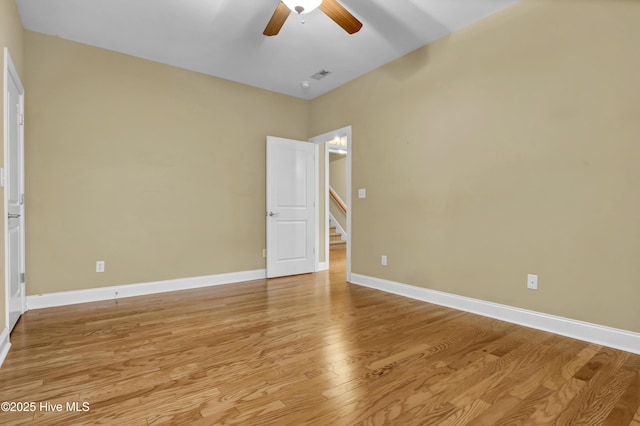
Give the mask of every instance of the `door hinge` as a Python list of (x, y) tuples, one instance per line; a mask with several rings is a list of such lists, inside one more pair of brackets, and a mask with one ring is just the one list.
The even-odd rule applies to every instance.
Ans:
[(23, 192), (20, 196), (20, 204), (22, 204), (23, 205), (25, 201), (25, 197)]
[(25, 283), (25, 274), (24, 272), (20, 274), (20, 283)]
[(25, 121), (24, 114), (19, 114), (19, 121), (18, 119), (19, 125), (24, 125)]

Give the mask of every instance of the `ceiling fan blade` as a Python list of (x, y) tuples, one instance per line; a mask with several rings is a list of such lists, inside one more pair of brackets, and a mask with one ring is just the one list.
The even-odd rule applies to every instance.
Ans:
[(285, 22), (291, 11), (285, 4), (281, 1), (278, 6), (274, 12), (263, 33), (266, 36), (272, 36), (277, 35)]
[(359, 31), (363, 24), (341, 5), (335, 0), (323, 0), (319, 8), (323, 12), (347, 32), (353, 34)]

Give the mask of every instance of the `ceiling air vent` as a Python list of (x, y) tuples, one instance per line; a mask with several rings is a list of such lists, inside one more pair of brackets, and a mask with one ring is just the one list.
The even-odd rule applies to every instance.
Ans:
[(331, 73), (331, 72), (326, 70), (322, 70), (320, 71), (310, 77), (316, 80), (320, 80), (327, 76), (327, 75)]

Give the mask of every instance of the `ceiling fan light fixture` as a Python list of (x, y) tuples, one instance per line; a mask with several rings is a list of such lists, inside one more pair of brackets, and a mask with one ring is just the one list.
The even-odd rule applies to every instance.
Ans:
[(285, 5), (291, 10), (299, 14), (309, 13), (319, 7), (323, 0), (282, 0)]

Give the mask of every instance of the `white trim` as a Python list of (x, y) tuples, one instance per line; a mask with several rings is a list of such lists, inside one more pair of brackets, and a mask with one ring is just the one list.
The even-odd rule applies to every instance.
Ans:
[(346, 277), (347, 281), (351, 281), (352, 269), (351, 263), (352, 259), (351, 255), (352, 245), (351, 243), (352, 217), (353, 208), (352, 210), (352, 158), (353, 154), (352, 131), (351, 125), (345, 128), (347, 135), (347, 141), (349, 149), (347, 151), (347, 174), (346, 172), (347, 198), (346, 202), (347, 210), (347, 222), (346, 257)]
[(319, 138), (326, 142), (324, 144), (324, 181), (325, 179), (323, 196), (324, 198), (324, 202), (325, 218), (324, 222), (325, 230), (324, 229), (325, 237), (324, 243), (325, 256), (325, 260), (327, 264), (327, 270), (330, 266), (330, 213), (329, 209), (330, 197), (329, 192), (330, 176), (329, 153), (326, 141), (327, 135)]
[(347, 150), (339, 149), (332, 147), (329, 143), (328, 145), (328, 149), (329, 153), (339, 155), (347, 155)]
[(9, 351), (11, 345), (9, 339), (9, 330), (6, 326), (0, 334), (0, 367), (1, 367)]
[(82, 303), (154, 294), (159, 293), (228, 284), (266, 278), (266, 269), (254, 270), (195, 277), (125, 285), (113, 286), (82, 290), (60, 292), (27, 296), (27, 306), (29, 310)]
[(319, 194), (319, 146), (315, 143), (314, 150), (314, 186), (315, 192), (314, 196), (315, 218), (314, 226), (315, 228), (315, 244), (314, 248), (315, 256), (315, 272), (320, 271), (320, 264), (319, 257), (320, 253), (319, 242)]
[(329, 269), (328, 264), (328, 262), (320, 262), (319, 265), (318, 271), (322, 271), (327, 270)]
[(3, 203), (5, 215), (3, 219), (4, 239), (4, 273), (5, 313), (4, 326), (8, 327), (10, 323), (10, 279), (8, 266), (9, 261), (8, 221), (7, 213), (8, 208), (8, 195), (6, 189), (6, 185), (8, 177), (6, 171), (6, 164), (8, 160), (8, 153), (7, 155), (9, 137), (8, 110), (7, 106), (8, 102), (8, 82), (10, 71), (13, 67), (7, 46), (3, 48), (4, 59), (3, 82), (3, 109), (4, 113), (3, 120), (3, 146), (4, 160), (2, 172), (3, 199)]
[(460, 310), (509, 322), (589, 342), (614, 348), (637, 354), (640, 354), (640, 333), (633, 332), (547, 314), (481, 300), (423, 288), (360, 274), (352, 274), (350, 282), (360, 285), (403, 296)]
[(347, 235), (346, 231), (342, 227), (333, 215), (332, 213), (329, 213), (329, 222), (335, 226), (337, 231), (341, 234), (341, 239), (346, 241)]
[[(324, 164), (324, 192), (322, 195), (324, 199), (324, 211), (325, 215), (324, 222), (324, 247), (321, 249), (324, 250), (327, 269), (329, 268), (329, 215), (328, 217), (329, 195), (328, 191), (329, 185), (329, 156), (327, 144), (324, 142), (327, 142), (335, 137), (335, 132), (330, 132), (310, 138), (308, 142), (315, 144), (319, 147), (320, 144), (324, 144), (323, 148)], [(319, 212), (319, 205), (320, 193), (319, 186), (320, 182), (319, 175), (319, 155), (318, 157), (317, 166), (318, 176), (316, 180), (316, 200)], [(318, 215), (318, 225), (317, 230), (318, 240), (318, 248), (319, 246), (319, 214)], [(319, 251), (321, 248), (318, 249), (318, 260), (319, 258)]]

